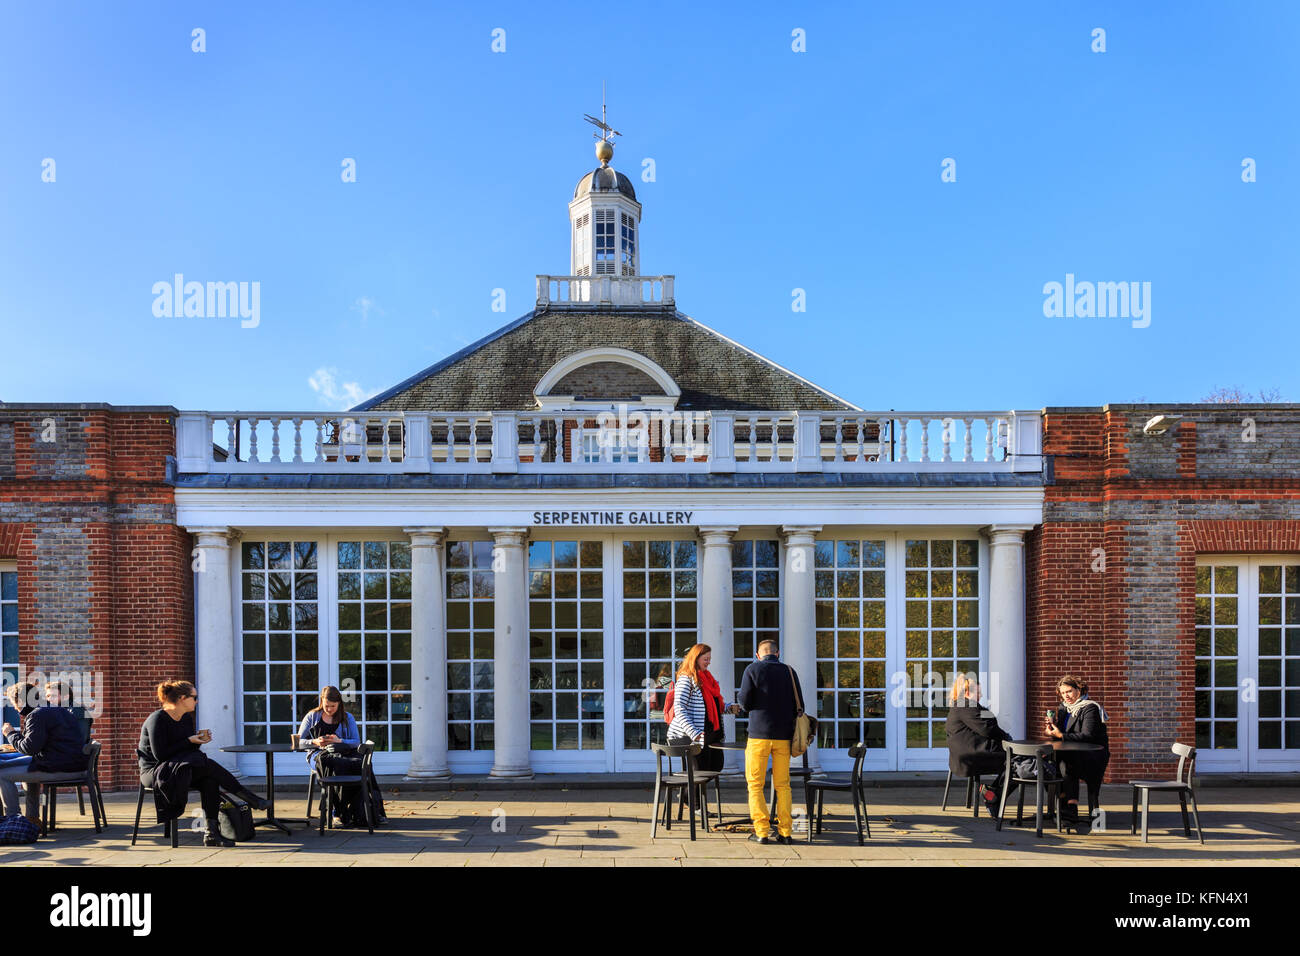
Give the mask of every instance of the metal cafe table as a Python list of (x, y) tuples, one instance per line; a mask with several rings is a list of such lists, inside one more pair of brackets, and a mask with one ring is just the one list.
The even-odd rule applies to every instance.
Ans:
[(266, 757), (266, 799), (268, 803), (265, 819), (255, 821), (255, 826), (273, 826), (287, 834), (292, 832), (286, 824), (290, 822), (308, 825), (306, 818), (276, 818), (274, 810), (274, 753), (302, 753), (302, 749), (294, 749), (290, 743), (278, 743), (276, 744), (256, 744), (234, 745), (220, 748), (221, 752), (236, 753), (263, 753)]

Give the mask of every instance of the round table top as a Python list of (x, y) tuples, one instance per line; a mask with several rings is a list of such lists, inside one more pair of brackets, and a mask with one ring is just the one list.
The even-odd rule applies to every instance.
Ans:
[(706, 745), (713, 749), (740, 751), (746, 750), (746, 743), (734, 741), (719, 741)]
[(241, 753), (278, 753), (305, 752), (302, 748), (294, 749), (290, 743), (278, 743), (276, 744), (256, 744), (234, 745), (219, 748), (222, 752)]

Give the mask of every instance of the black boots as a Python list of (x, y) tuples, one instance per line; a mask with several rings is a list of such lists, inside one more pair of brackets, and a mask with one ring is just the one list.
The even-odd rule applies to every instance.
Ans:
[(231, 847), (235, 846), (234, 841), (227, 839), (221, 834), (219, 824), (217, 820), (213, 818), (208, 818), (206, 833), (204, 840), (204, 846), (209, 847)]
[(242, 788), (236, 795), (241, 800), (246, 803), (254, 810), (266, 810), (270, 805), (268, 801), (245, 788)]

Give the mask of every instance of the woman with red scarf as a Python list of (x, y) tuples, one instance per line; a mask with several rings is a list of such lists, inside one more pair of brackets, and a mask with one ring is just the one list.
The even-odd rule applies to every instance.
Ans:
[(722, 770), (723, 752), (707, 745), (723, 740), (722, 717), (724, 713), (739, 713), (737, 705), (728, 706), (722, 697), (718, 683), (708, 669), (711, 661), (711, 648), (704, 644), (696, 644), (687, 653), (678, 670), (673, 695), (673, 716), (667, 735), (669, 744), (701, 743), (705, 745), (695, 765), (702, 770)]

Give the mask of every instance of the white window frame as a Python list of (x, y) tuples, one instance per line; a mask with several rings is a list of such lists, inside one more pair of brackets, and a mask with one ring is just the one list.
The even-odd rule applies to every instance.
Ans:
[[(1300, 554), (1241, 554), (1197, 555), (1196, 567), (1232, 565), (1238, 567), (1237, 680), (1239, 689), (1252, 688), (1254, 693), (1238, 695), (1237, 749), (1197, 750), (1197, 772), (1288, 772), (1300, 770), (1300, 750), (1261, 750), (1258, 745), (1259, 689), (1259, 605), (1258, 569), (1262, 566), (1300, 564)], [(1282, 624), (1284, 659), (1285, 663), (1285, 624)], [(1192, 695), (1194, 709), (1195, 679), (1193, 675)], [(1193, 660), (1195, 654), (1193, 631)]]

